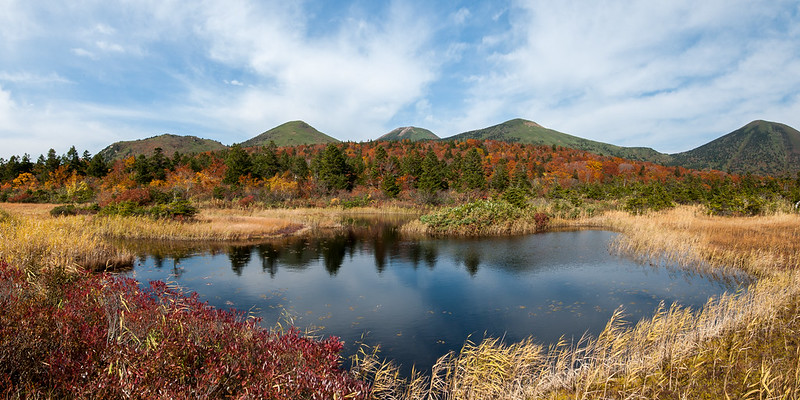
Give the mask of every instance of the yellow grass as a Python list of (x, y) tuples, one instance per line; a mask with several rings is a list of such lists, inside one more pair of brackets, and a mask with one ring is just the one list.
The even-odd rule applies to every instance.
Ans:
[(356, 373), (375, 382), (375, 398), (408, 399), (531, 399), (748, 398), (798, 398), (800, 391), (800, 276), (797, 272), (800, 220), (797, 215), (780, 215), (752, 218), (715, 218), (706, 216), (700, 209), (687, 207), (643, 216), (614, 212), (574, 221), (573, 226), (593, 226), (620, 231), (622, 235), (613, 245), (613, 250), (657, 262), (677, 263), (686, 268), (702, 268), (706, 273), (740, 268), (761, 278), (744, 292), (710, 300), (702, 310), (694, 311), (679, 307), (659, 308), (653, 317), (632, 325), (623, 323), (625, 310), (618, 310), (598, 338), (584, 338), (576, 343), (561, 342), (547, 349), (530, 340), (506, 345), (494, 339), (487, 339), (477, 345), (468, 342), (462, 350), (440, 358), (429, 374), (417, 374), (402, 380), (393, 365), (379, 362), (367, 351), (362, 351), (357, 359)]
[(68, 270), (87, 269), (100, 269), (130, 265), (133, 260), (133, 254), (111, 245), (99, 234), (87, 228), (81, 219), (50, 218), (46, 217), (37, 218), (4, 214), (0, 216), (0, 260), (34, 274), (42, 270), (57, 268), (64, 268)]
[[(562, 221), (561, 225), (602, 227), (622, 232), (612, 250), (656, 263), (677, 263), (681, 266), (711, 272), (735, 268), (759, 277), (745, 292), (712, 299), (702, 310), (694, 311), (678, 307), (658, 309), (654, 317), (632, 325), (623, 323), (624, 309), (618, 312), (599, 336), (545, 348), (531, 340), (509, 344), (492, 339), (466, 344), (461, 351), (441, 358), (432, 369), (403, 380), (394, 365), (382, 363), (367, 351), (360, 354), (354, 372), (374, 383), (374, 397), (390, 399), (548, 399), (723, 398), (798, 398), (800, 394), (800, 268), (800, 216), (779, 215), (751, 218), (708, 217), (698, 208), (685, 207), (638, 217), (615, 211), (570, 222)], [(327, 209), (283, 210), (203, 210), (196, 222), (156, 221), (142, 218), (48, 217), (45, 206), (0, 206), (0, 229), (0, 258), (35, 274), (49, 268), (75, 268), (128, 259), (132, 255), (109, 244), (108, 238), (223, 240), (292, 234), (337, 227), (348, 211)]]

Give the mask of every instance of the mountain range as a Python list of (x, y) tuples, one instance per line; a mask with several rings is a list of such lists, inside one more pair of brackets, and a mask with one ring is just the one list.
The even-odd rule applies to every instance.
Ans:
[[(459, 134), (446, 138), (440, 138), (427, 129), (412, 127), (397, 128), (379, 137), (376, 141), (421, 140), (440, 140), (447, 141), (473, 139), (502, 141), (527, 144), (568, 147), (598, 154), (671, 166), (680, 166), (693, 169), (715, 169), (733, 173), (747, 173), (776, 176), (787, 173), (794, 174), (800, 171), (800, 132), (789, 126), (779, 123), (758, 120), (697, 148), (681, 153), (667, 154), (645, 147), (624, 147), (582, 138), (544, 127), (532, 121), (521, 119), (514, 119), (500, 124)], [(187, 153), (221, 150), (227, 147), (216, 141), (194, 137), (165, 134), (147, 139), (114, 143), (100, 152), (106, 159), (116, 159), (139, 154), (150, 154), (159, 146), (167, 156), (177, 151)], [(291, 121), (264, 132), (242, 143), (243, 147), (265, 146), (272, 142), (279, 146), (334, 143), (338, 140), (319, 131), (303, 121)]]

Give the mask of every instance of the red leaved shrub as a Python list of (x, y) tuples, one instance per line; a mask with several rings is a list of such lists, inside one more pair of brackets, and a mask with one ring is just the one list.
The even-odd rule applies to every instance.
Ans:
[(123, 191), (115, 196), (108, 197), (104, 196), (100, 199), (99, 206), (104, 207), (110, 204), (116, 204), (125, 202), (129, 202), (140, 206), (150, 204), (152, 201), (151, 191), (146, 188), (135, 188), (131, 189), (127, 189)]
[(50, 274), (34, 285), (18, 270), (0, 262), (0, 392), (4, 397), (107, 398), (227, 398), (298, 399), (367, 398), (368, 387), (339, 367), (342, 344), (336, 337), (316, 341), (302, 336), (295, 330), (282, 334), (273, 333), (260, 327), (257, 320), (238, 313), (214, 309), (194, 294), (187, 296), (161, 282), (152, 282), (149, 289), (141, 289), (136, 281), (105, 275), (82, 275)]

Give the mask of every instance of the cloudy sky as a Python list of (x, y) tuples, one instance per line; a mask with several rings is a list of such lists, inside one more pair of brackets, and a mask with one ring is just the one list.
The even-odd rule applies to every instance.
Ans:
[(398, 126), (426, 127), (443, 137), (521, 117), (566, 133), (625, 146), (648, 146), (667, 153), (691, 149), (757, 119), (779, 121), (800, 129), (800, 3), (796, 0), (545, 1), (309, 0), (248, 1), (97, 0), (55, 1), (0, 0), (0, 158), (28, 152), (35, 157), (51, 148), (62, 154), (72, 145), (94, 154), (113, 141), (140, 139), (164, 133), (202, 136), (229, 144), (241, 142), (281, 123), (299, 119), (340, 140), (372, 140)]

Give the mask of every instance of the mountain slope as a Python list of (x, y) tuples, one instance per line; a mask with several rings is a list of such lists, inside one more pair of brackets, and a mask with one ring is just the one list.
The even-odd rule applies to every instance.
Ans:
[(152, 155), (156, 148), (161, 148), (164, 155), (171, 156), (177, 151), (185, 154), (221, 150), (227, 147), (221, 143), (213, 140), (200, 138), (193, 136), (184, 136), (169, 134), (165, 134), (149, 138), (131, 141), (122, 141), (111, 144), (99, 152), (106, 160), (114, 160), (124, 158), (132, 155), (137, 156), (141, 154)]
[(696, 169), (715, 169), (737, 173), (748, 173), (777, 176), (786, 173), (795, 173), (800, 170), (800, 132), (790, 126), (773, 122), (758, 120), (752, 122), (737, 130), (692, 150), (672, 155), (674, 160), (669, 164)]
[(623, 147), (581, 138), (546, 128), (534, 122), (522, 119), (515, 119), (487, 128), (462, 133), (442, 140), (463, 140), (467, 139), (492, 140), (550, 146), (554, 145), (586, 151), (598, 154), (615, 156), (628, 159), (664, 163), (670, 161), (670, 156), (645, 147)]
[(397, 141), (407, 139), (411, 141), (430, 140), (439, 140), (440, 138), (432, 132), (424, 128), (412, 127), (401, 127), (395, 129), (388, 133), (383, 135), (376, 140), (381, 141)]
[(303, 121), (292, 121), (280, 125), (242, 143), (243, 147), (263, 146), (267, 145), (272, 141), (278, 146), (290, 146), (304, 144), (320, 144), (340, 142), (340, 141), (320, 132)]

